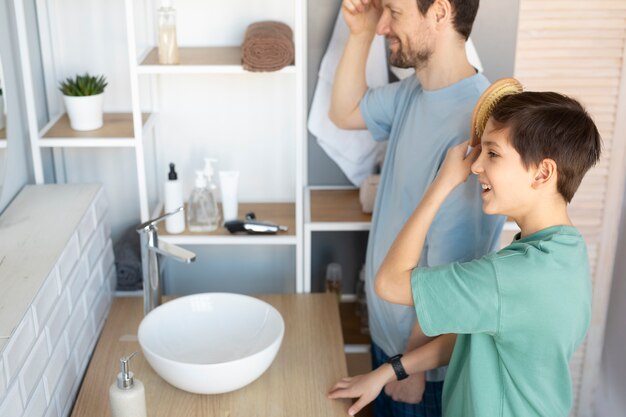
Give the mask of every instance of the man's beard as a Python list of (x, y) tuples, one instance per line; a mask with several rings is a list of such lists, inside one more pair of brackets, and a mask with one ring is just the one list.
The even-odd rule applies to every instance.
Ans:
[(409, 50), (405, 52), (399, 39), (397, 42), (398, 46), (397, 50), (394, 52), (390, 50), (389, 63), (394, 66), (400, 68), (414, 68), (418, 71), (426, 67), (433, 51), (425, 47), (421, 50), (417, 51)]

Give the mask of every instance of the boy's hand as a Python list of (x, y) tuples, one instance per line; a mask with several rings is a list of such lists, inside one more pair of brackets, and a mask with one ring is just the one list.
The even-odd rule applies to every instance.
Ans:
[(386, 384), (385, 389), (385, 393), (395, 401), (403, 402), (409, 404), (417, 404), (421, 402), (425, 388), (425, 373), (421, 372), (415, 374), (411, 374), (408, 378), (401, 381), (392, 381)]
[(480, 145), (475, 147), (468, 153), (469, 140), (448, 149), (446, 156), (437, 176), (436, 181), (450, 191), (462, 183), (466, 181), (471, 172), (471, 166), (476, 160), (480, 153)]
[(387, 381), (387, 376), (383, 366), (366, 374), (351, 377), (343, 378), (332, 387), (328, 395), (329, 399), (352, 398), (359, 398), (348, 410), (348, 414), (352, 416), (359, 412), (365, 406), (374, 400), (382, 390)]
[(364, 34), (373, 35), (375, 34), (377, 24), (382, 14), (382, 9), (381, 0), (343, 0), (342, 6), (343, 16), (349, 29), (351, 34), (356, 35)]

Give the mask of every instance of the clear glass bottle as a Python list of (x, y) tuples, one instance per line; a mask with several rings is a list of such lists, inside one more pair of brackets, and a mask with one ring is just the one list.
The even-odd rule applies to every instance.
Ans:
[(176, 32), (176, 12), (175, 10), (168, 1), (163, 1), (162, 6), (157, 10), (158, 14), (159, 34), (158, 52), (159, 64), (179, 64), (179, 53)]
[(337, 301), (340, 302), (341, 300), (341, 289), (342, 273), (342, 269), (341, 264), (332, 262), (328, 264), (326, 270), (326, 275), (325, 279), (326, 283), (326, 292), (335, 293), (337, 297)]
[(215, 197), (215, 193), (210, 190), (208, 183), (203, 171), (196, 171), (196, 175), (195, 186), (189, 199), (187, 213), (187, 226), (190, 231), (195, 232), (206, 232), (216, 230), (219, 223), (219, 215), (217, 201)]

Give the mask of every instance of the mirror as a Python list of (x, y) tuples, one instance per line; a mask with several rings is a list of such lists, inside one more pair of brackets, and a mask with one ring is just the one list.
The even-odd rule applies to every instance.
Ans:
[(1, 59), (0, 60), (0, 193), (1, 195), (3, 180), (4, 182), (5, 168), (5, 160), (7, 148), (7, 138), (6, 119), (7, 121), (6, 112), (6, 95), (4, 77)]

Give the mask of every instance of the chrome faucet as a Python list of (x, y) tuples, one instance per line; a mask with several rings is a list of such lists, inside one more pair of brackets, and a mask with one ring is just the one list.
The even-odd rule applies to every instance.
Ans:
[(178, 209), (141, 224), (136, 229), (140, 236), (142, 268), (143, 280), (144, 304), (144, 315), (146, 315), (153, 309), (161, 304), (161, 284), (159, 255), (171, 257), (181, 262), (188, 263), (195, 261), (196, 255), (192, 252), (169, 243), (163, 241), (159, 241), (156, 224), (166, 218), (183, 211), (183, 207), (179, 207)]

